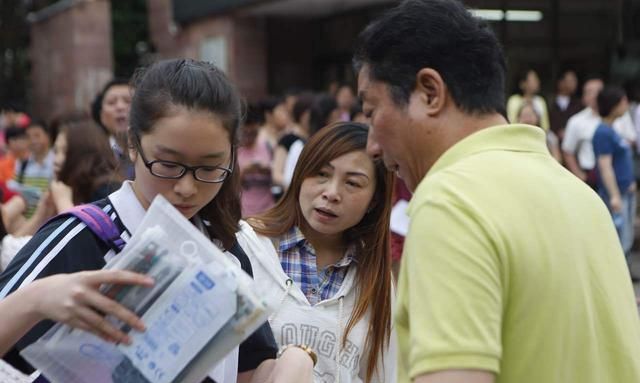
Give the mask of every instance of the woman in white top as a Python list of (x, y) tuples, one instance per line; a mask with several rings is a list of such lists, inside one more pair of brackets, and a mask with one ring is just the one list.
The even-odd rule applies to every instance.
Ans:
[(314, 382), (395, 382), (395, 348), (391, 325), (392, 284), (389, 233), (390, 205), (394, 177), (379, 160), (374, 162), (365, 152), (368, 130), (367, 125), (356, 123), (339, 123), (322, 129), (304, 146), (290, 185), (283, 198), (274, 208), (248, 221), (261, 238), (257, 243), (241, 243), (250, 255), (257, 283), (277, 308), (269, 320), (277, 342), (281, 345), (301, 343), (311, 347), (318, 354), (318, 363), (314, 371)]

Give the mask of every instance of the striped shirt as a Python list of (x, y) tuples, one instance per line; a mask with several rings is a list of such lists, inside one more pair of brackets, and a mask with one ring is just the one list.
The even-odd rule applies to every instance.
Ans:
[[(48, 189), (54, 175), (54, 151), (50, 151), (44, 158), (42, 162), (36, 161), (32, 154), (25, 164), (23, 160), (16, 161), (14, 179), (16, 182), (21, 183), (24, 188), (32, 190), (32, 193), (37, 193), (41, 194)], [(37, 201), (32, 202), (27, 198), (28, 205), (25, 214), (26, 217), (31, 217), (36, 209)]]
[(315, 249), (306, 239), (298, 227), (294, 227), (280, 238), (278, 251), (283, 271), (299, 286), (312, 306), (322, 301), (331, 298), (337, 293), (343, 282), (350, 264), (355, 261), (355, 248), (350, 246), (341, 260), (334, 264), (326, 266), (320, 270), (317, 269)]

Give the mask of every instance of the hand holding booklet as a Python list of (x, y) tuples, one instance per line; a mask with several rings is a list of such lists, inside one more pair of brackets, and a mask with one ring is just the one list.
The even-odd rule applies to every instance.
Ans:
[(222, 252), (201, 232), (162, 197), (156, 196), (141, 225), (120, 254), (114, 257), (105, 267), (130, 270), (153, 277), (155, 286), (102, 286), (103, 293), (135, 312), (146, 325), (147, 330), (141, 334), (112, 318), (106, 318), (131, 336), (132, 344), (128, 345), (109, 343), (89, 333), (60, 324), (53, 327), (39, 340), (25, 349), (21, 354), (52, 382), (84, 383), (155, 382), (200, 382), (214, 366), (262, 324), (267, 318), (269, 310), (265, 302), (254, 292), (252, 280), (234, 260), (232, 255)]

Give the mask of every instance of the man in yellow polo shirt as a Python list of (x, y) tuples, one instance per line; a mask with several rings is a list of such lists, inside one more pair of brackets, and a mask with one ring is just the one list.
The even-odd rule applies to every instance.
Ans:
[(408, 0), (380, 17), (361, 34), (355, 56), (359, 90), (365, 115), (372, 119), (368, 151), (383, 160), (389, 169), (395, 170), (415, 193), (409, 207), (410, 224), (399, 277), (396, 324), (399, 341), (399, 383), (464, 383), (623, 383), (640, 382), (640, 323), (629, 273), (607, 208), (590, 188), (555, 162), (547, 150), (542, 129), (524, 125), (509, 125), (504, 116), (505, 59), (496, 37), (488, 26), (475, 18), (455, 0)]

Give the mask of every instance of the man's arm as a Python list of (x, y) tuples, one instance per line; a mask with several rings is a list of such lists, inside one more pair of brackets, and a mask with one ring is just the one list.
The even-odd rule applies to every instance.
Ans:
[(447, 370), (421, 375), (414, 379), (413, 383), (494, 383), (495, 379), (495, 375), (492, 373), (484, 371), (470, 370)]
[(576, 156), (574, 154), (564, 151), (563, 152), (564, 160), (569, 170), (575, 175), (583, 181), (586, 181), (587, 177), (586, 173), (580, 168), (577, 162)]
[(617, 185), (616, 177), (612, 165), (612, 155), (599, 155), (597, 161), (597, 165), (599, 168), (601, 178), (606, 189), (610, 200), (609, 201), (610, 208), (615, 212), (619, 212), (621, 209), (621, 195)]
[(400, 356), (399, 375), (412, 378), (414, 382), (455, 382), (456, 374), (450, 375), (450, 371), (462, 372), (483, 371), (495, 373), (500, 372), (503, 300), (504, 295), (500, 259), (492, 241), (494, 233), (488, 232), (485, 217), (469, 214), (470, 210), (455, 194), (448, 195), (439, 191), (439, 187), (451, 187), (437, 184), (433, 186), (434, 194), (428, 199), (418, 195), (410, 213), (412, 225), (405, 241), (405, 250), (398, 290), (397, 322), (400, 345), (404, 344), (404, 355)]

